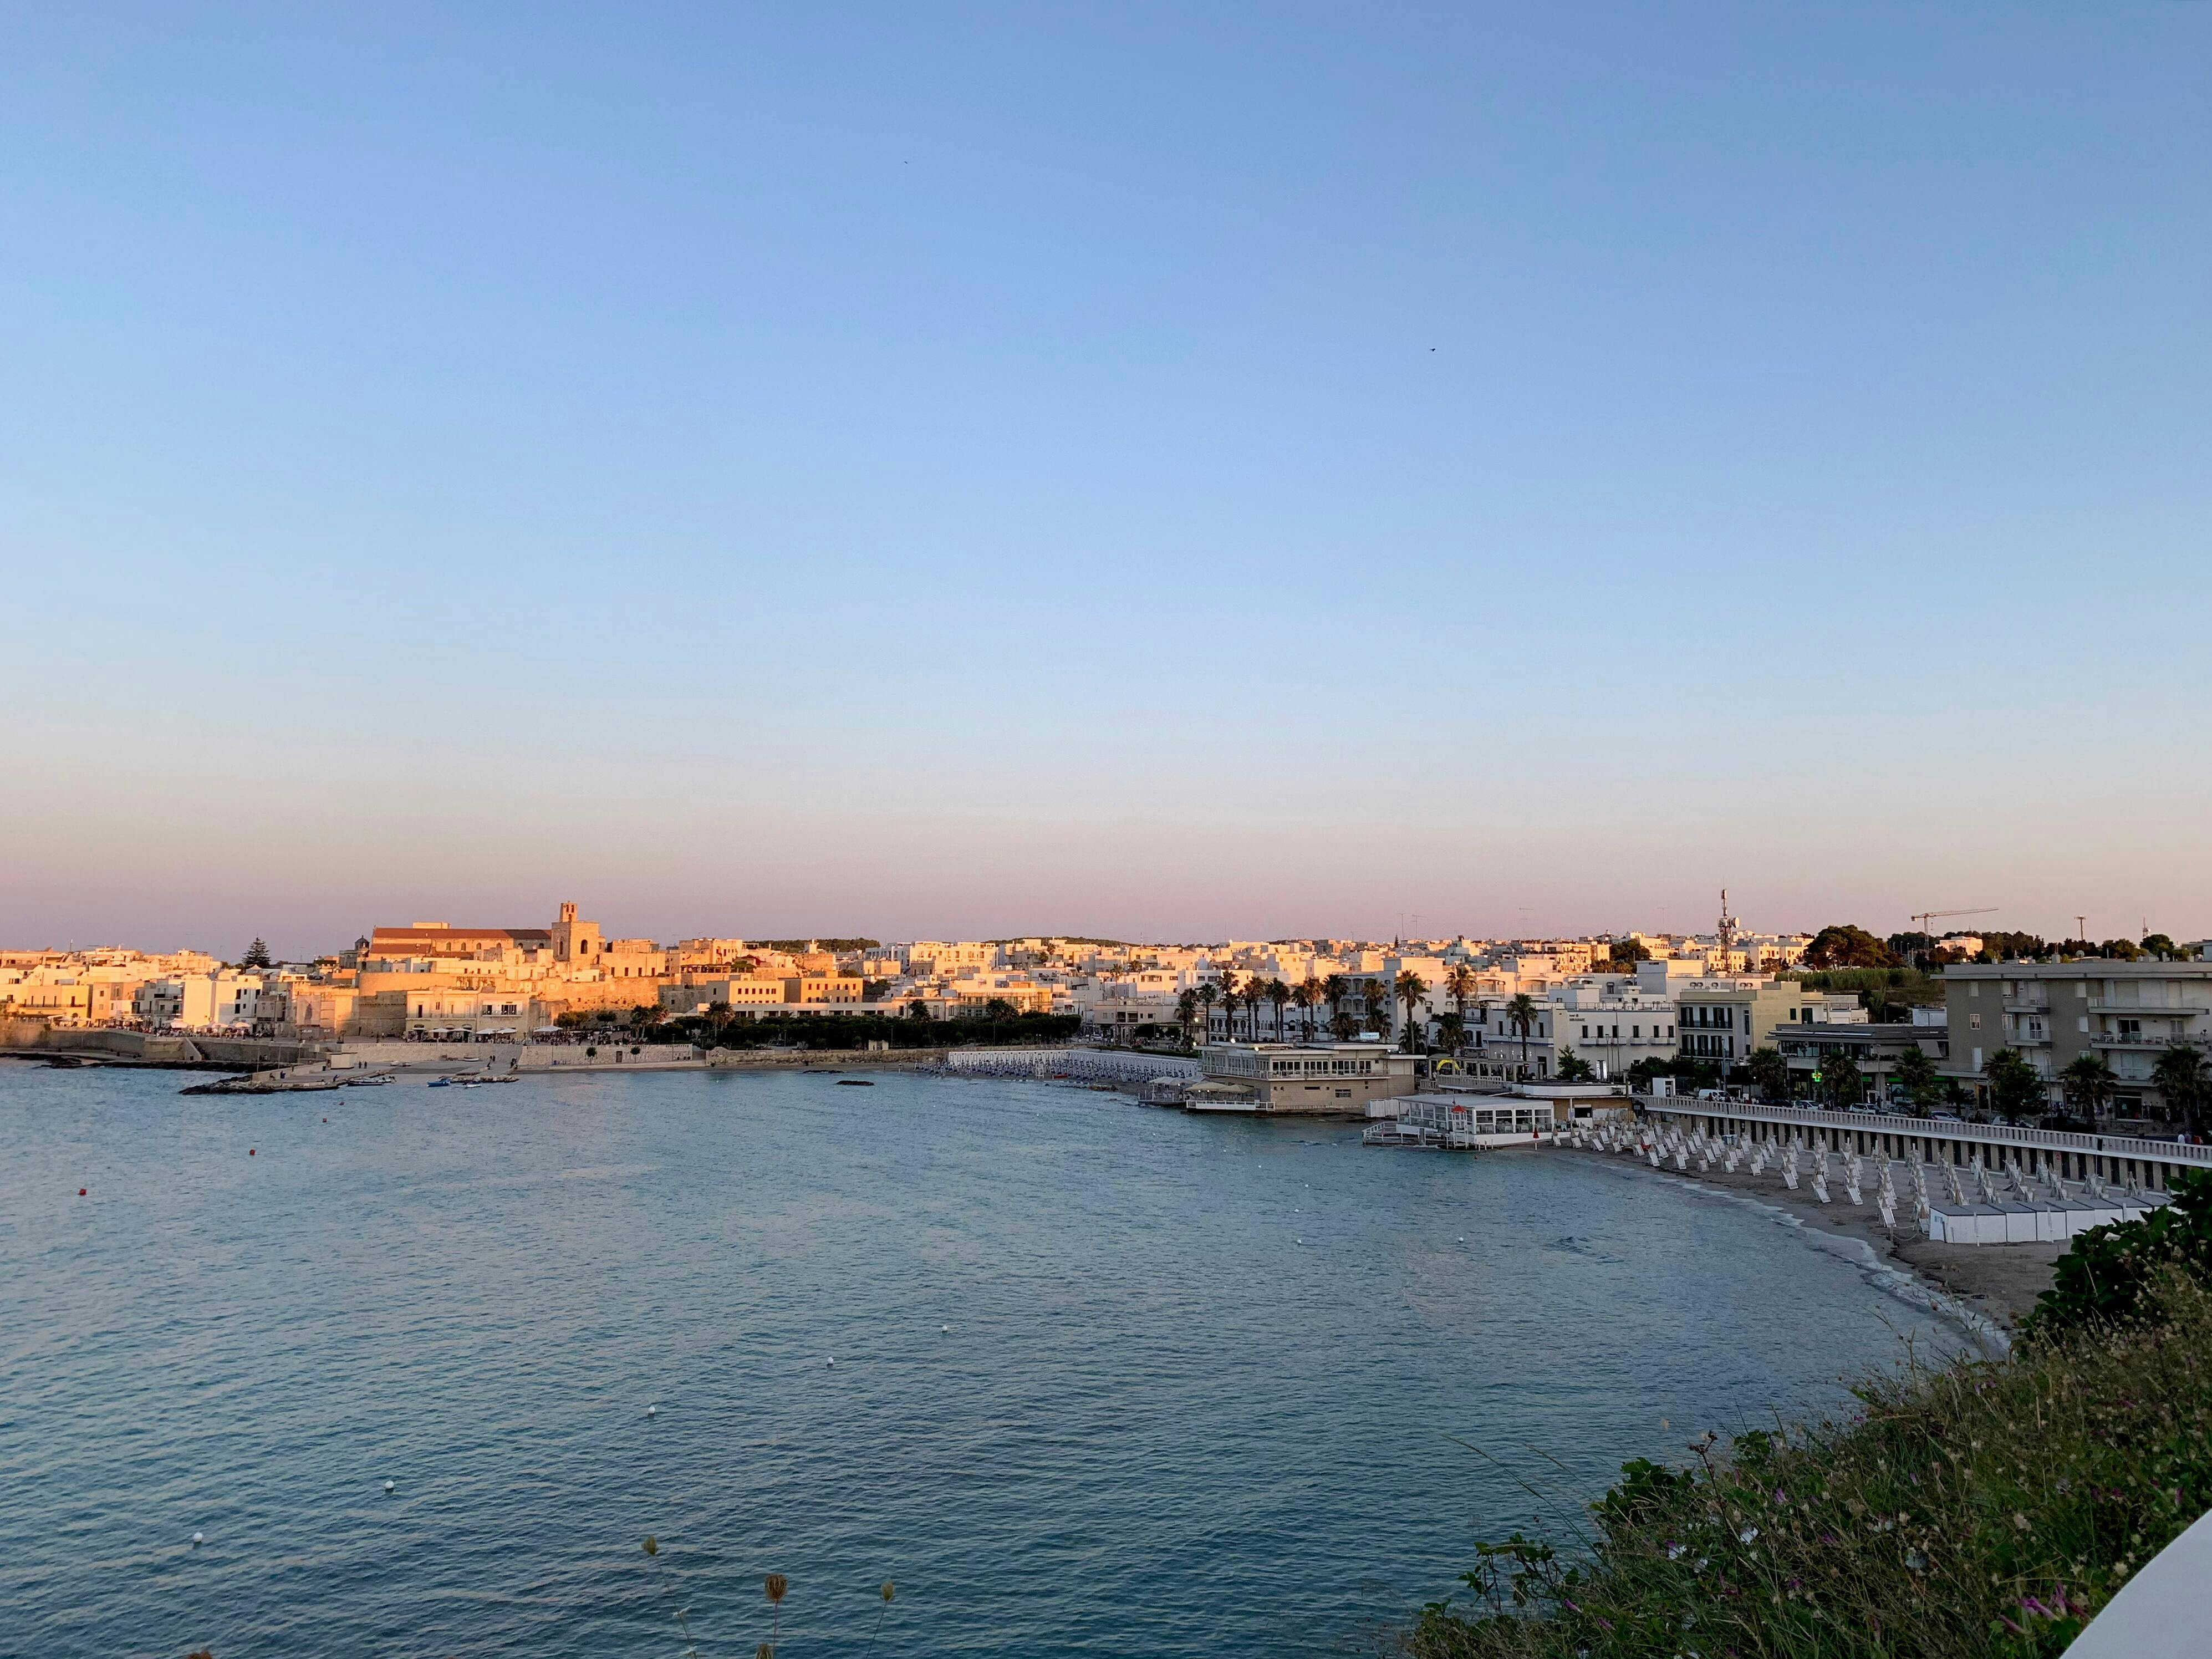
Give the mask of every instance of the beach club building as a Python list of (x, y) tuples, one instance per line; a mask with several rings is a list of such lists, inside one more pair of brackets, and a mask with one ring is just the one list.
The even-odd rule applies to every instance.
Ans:
[(1365, 1115), (1369, 1102), (1411, 1095), (1429, 1071), (1426, 1058), (1395, 1052), (1377, 1041), (1323, 1044), (1216, 1042), (1203, 1045), (1199, 1057), (1203, 1083), (1193, 1091), (1259, 1112)]

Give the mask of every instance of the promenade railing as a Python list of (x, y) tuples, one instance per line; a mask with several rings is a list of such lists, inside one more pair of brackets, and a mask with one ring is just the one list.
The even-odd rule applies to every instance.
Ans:
[(1912, 1138), (1948, 1139), (2157, 1161), (2212, 1170), (2212, 1146), (2161, 1139), (1879, 1113), (1841, 1111), (1685, 1096), (1635, 1097), (1637, 1103), (1662, 1115), (1723, 1117), (1802, 1127), (1817, 1127)]

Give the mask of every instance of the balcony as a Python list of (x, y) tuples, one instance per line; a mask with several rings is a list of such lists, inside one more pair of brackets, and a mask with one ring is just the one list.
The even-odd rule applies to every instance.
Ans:
[(2140, 1004), (2123, 1004), (2093, 999), (2085, 1005), (2090, 1012), (2117, 1017), (2150, 1018), (2188, 1018), (2212, 1013), (2212, 1008), (2195, 1006), (2156, 1006)]
[(2143, 1034), (2124, 1036), (2118, 1034), (2092, 1034), (2087, 1040), (2088, 1046), (2101, 1049), (2142, 1052), (2160, 1052), (2179, 1042), (2185, 1046), (2212, 1052), (2212, 1040), (2203, 1037), (2176, 1038), (2168, 1036)]

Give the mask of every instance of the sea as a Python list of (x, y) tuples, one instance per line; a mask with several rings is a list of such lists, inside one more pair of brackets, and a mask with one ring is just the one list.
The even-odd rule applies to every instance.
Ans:
[(1363, 1148), (1356, 1124), (1187, 1116), (1082, 1086), (878, 1071), (567, 1074), (462, 1092), (420, 1081), (299, 1096), (185, 1097), (191, 1073), (0, 1062), (0, 1651), (40, 1656), (662, 1656), (753, 1655), (1214, 1656), (1371, 1654), (1474, 1565), (1475, 1542), (1532, 1528), (1570, 1544), (1626, 1459), (1686, 1462), (1692, 1437), (1847, 1413), (1855, 1377), (1958, 1352), (1963, 1336), (1763, 1211), (1560, 1151), (1449, 1154)]

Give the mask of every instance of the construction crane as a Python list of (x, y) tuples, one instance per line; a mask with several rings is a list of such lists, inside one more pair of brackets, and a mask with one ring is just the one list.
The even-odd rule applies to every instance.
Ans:
[(1979, 908), (1945, 909), (1913, 914), (1909, 919), (1916, 924), (1916, 931), (1924, 933), (1929, 933), (1928, 923), (1933, 920), (1992, 913), (2002, 907), (1978, 907)]

